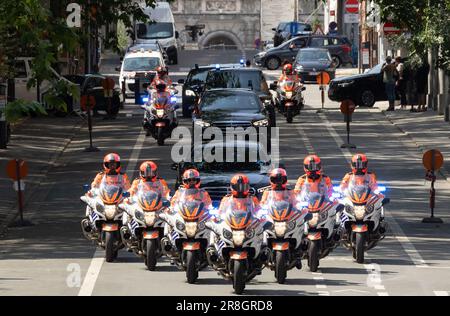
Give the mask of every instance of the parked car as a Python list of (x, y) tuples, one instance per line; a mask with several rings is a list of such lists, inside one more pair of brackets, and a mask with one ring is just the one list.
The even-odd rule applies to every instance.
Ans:
[[(192, 147), (192, 161), (194, 161), (194, 152), (204, 153), (222, 147), (223, 157), (219, 157), (219, 161), (215, 160), (211, 162), (204, 161), (204, 156), (202, 162), (182, 162), (173, 164), (172, 169), (177, 171), (177, 179), (175, 185), (176, 190), (181, 184), (181, 177), (184, 171), (191, 168), (197, 169), (201, 175), (201, 188), (207, 190), (213, 202), (213, 206), (218, 207), (222, 198), (229, 193), (229, 187), (231, 178), (237, 173), (243, 173), (249, 177), (250, 193), (261, 199), (262, 193), (262, 189), (270, 185), (268, 173), (272, 168), (271, 162), (267, 157), (258, 155), (256, 160), (251, 159), (253, 154), (260, 152), (265, 152), (265, 148), (261, 143), (249, 141), (217, 142), (211, 142), (197, 145)], [(235, 159), (229, 162), (225, 156), (227, 152), (233, 152)], [(240, 152), (245, 153), (245, 159), (237, 159)]]
[(336, 78), (329, 83), (328, 96), (330, 100), (339, 102), (348, 99), (352, 100), (357, 105), (371, 107), (378, 101), (387, 101), (387, 96), (385, 92), (385, 87), (383, 81), (383, 76), (381, 72), (382, 64), (378, 64), (367, 72), (363, 74), (354, 75), (346, 77)]
[(222, 88), (244, 88), (253, 90), (259, 97), (269, 114), (269, 125), (274, 127), (276, 124), (276, 119), (272, 94), (269, 89), (264, 73), (260, 69), (254, 68), (248, 68), (238, 67), (234, 68), (214, 69), (209, 71), (206, 80), (204, 91), (211, 89)]
[[(199, 66), (197, 63), (194, 68), (190, 70), (187, 76), (186, 80), (181, 79), (177, 81), (179, 84), (183, 84), (182, 93), (182, 109), (183, 117), (190, 117), (192, 112), (193, 107), (198, 99), (198, 94), (203, 90), (207, 75), (210, 70), (215, 69), (218, 65)], [(237, 67), (243, 67), (239, 64), (224, 64), (218, 66), (220, 67), (230, 68)]]
[[(109, 101), (104, 97), (103, 81), (106, 77), (102, 75), (98, 74), (88, 74), (84, 75), (69, 75), (63, 76), (68, 80), (72, 82), (80, 85), (81, 96), (86, 94), (93, 95), (95, 98), (96, 103), (94, 108), (94, 112), (100, 111), (104, 111), (108, 112)], [(111, 115), (116, 115), (119, 111), (119, 110), (123, 105), (123, 98), (121, 90), (117, 84), (113, 91), (113, 96), (111, 100)]]
[[(300, 33), (304, 34), (308, 32), (312, 32), (312, 28), (310, 24), (297, 22), (280, 22), (277, 28), (273, 28), (274, 34), (273, 40), (274, 42), (274, 47), (276, 47)], [(293, 30), (296, 33), (292, 33)]]
[(335, 72), (336, 70), (335, 65), (328, 50), (327, 49), (313, 48), (307, 48), (303, 49), (300, 49), (296, 57), (294, 64), (294, 68), (303, 81), (316, 81), (316, 76), (322, 72), (327, 72), (331, 79), (335, 79)]
[(337, 68), (344, 64), (352, 63), (351, 50), (351, 45), (348, 39), (345, 37), (337, 35), (302, 35), (289, 40), (279, 46), (257, 54), (253, 57), (254, 64), (261, 67), (266, 67), (270, 70), (275, 70), (279, 68), (285, 60), (291, 62), (297, 54), (299, 49), (306, 48), (326, 48), (329, 52)]
[[(134, 51), (139, 51), (143, 48), (144, 50), (159, 51), (163, 56), (165, 63), (168, 64), (169, 62), (169, 58), (166, 51), (165, 50), (157, 40), (155, 43), (151, 43), (137, 44), (129, 46), (126, 52), (127, 53)], [(122, 62), (123, 58), (122, 56), (121, 60)]]

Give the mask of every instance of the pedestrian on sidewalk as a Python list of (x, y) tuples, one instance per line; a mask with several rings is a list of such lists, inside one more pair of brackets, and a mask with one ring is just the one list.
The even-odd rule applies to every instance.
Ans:
[(407, 73), (405, 70), (405, 66), (403, 61), (403, 57), (397, 56), (395, 60), (396, 68), (399, 76), (397, 82), (397, 90), (400, 96), (400, 99), (401, 109), (405, 109), (407, 105), (406, 90), (406, 86), (408, 78), (406, 77)]
[(395, 63), (392, 63), (392, 58), (388, 55), (385, 62), (382, 67), (383, 78), (383, 82), (385, 85), (385, 91), (389, 102), (389, 106), (387, 110), (388, 111), (394, 111), (395, 109), (395, 95), (396, 77), (398, 77), (398, 74)]
[[(417, 70), (415, 78), (416, 86), (418, 101), (418, 107), (417, 111), (419, 112), (423, 112), (427, 110), (426, 105), (426, 96), (427, 92), (428, 76), (430, 70), (430, 66), (427, 61), (424, 57), (424, 59), (422, 59), (422, 63)], [(413, 106), (411, 110), (413, 113), (414, 111)]]

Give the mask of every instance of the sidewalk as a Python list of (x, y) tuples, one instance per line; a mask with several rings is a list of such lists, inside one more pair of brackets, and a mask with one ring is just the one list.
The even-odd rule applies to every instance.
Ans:
[[(60, 156), (73, 137), (81, 127), (83, 122), (79, 117), (75, 117), (69, 116), (65, 118), (50, 117), (43, 117), (31, 118), (27, 120), (12, 132), (11, 140), (7, 149), (0, 150), (0, 192), (2, 192), (0, 199), (0, 235), (4, 229), (18, 214), (17, 197), (17, 193), (13, 188), (13, 181), (6, 176), (6, 166), (9, 160), (16, 158), (24, 159), (27, 163), (29, 168), (29, 173), (25, 180), (25, 186), (24, 199), (25, 205), (33, 199), (35, 193), (51, 168), (55, 165)], [(26, 219), (26, 206), (24, 215)]]
[(412, 113), (407, 110), (399, 110), (397, 107), (396, 111), (390, 112), (383, 112), (387, 119), (404, 133), (407, 134), (416, 145), (420, 151), (424, 153), (431, 149), (436, 149), (440, 151), (444, 158), (444, 165), (440, 173), (444, 177), (450, 182), (450, 126), (449, 122), (445, 122), (443, 115), (437, 115), (437, 111), (429, 110), (425, 112)]

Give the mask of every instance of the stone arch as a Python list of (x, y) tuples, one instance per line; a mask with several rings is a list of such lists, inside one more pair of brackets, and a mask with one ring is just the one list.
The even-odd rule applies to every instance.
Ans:
[(220, 42), (224, 42), (226, 46), (227, 45), (235, 45), (237, 50), (241, 50), (243, 46), (242, 41), (233, 33), (229, 31), (221, 30), (216, 30), (208, 33), (202, 37), (199, 43), (200, 50), (201, 49), (203, 49), (211, 44), (219, 43)]

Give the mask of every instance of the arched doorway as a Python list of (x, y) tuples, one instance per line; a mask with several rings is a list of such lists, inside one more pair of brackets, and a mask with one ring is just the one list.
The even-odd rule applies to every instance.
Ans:
[(242, 44), (238, 37), (234, 34), (230, 32), (226, 31), (214, 31), (207, 34), (203, 38), (200, 43), (200, 47), (203, 49), (234, 49), (234, 50), (242, 48)]

